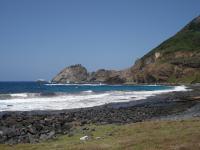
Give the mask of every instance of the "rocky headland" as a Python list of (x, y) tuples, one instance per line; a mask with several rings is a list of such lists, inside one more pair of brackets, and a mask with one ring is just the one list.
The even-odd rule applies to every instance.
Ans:
[(80, 64), (75, 64), (77, 65), (74, 65), (67, 67), (64, 69), (57, 75), (52, 79), (52, 83), (77, 83), (81, 84), (82, 83), (99, 83), (116, 84), (122, 84), (126, 82), (125, 77), (122, 76), (122, 73), (124, 72), (120, 71), (110, 70), (100, 69), (95, 72), (93, 72), (89, 73), (85, 67)]
[(176, 83), (184, 84), (187, 83), (196, 83), (200, 82), (200, 16), (194, 19), (181, 30), (172, 37), (162, 43), (157, 47), (152, 50), (141, 58), (136, 61), (134, 65), (126, 69), (118, 71), (114, 70), (109, 70), (101, 69), (91, 73), (88, 72), (86, 68), (79, 64), (67, 67), (64, 69), (56, 76), (52, 80), (52, 82), (57, 83), (104, 83), (113, 84), (132, 83), (130, 84), (145, 83), (147, 84), (152, 83)]

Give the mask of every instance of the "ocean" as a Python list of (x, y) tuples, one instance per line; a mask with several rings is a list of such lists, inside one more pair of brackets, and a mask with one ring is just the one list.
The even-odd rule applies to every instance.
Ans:
[(159, 94), (166, 93), (174, 91), (183, 91), (187, 90), (185, 86), (174, 86), (152, 85), (115, 85), (93, 84), (50, 84), (34, 82), (0, 82), (0, 111), (21, 111), (44, 110), (56, 110), (69, 109), (90, 107), (97, 106), (110, 103), (122, 102), (126, 102), (139, 100), (146, 99), (147, 97)]

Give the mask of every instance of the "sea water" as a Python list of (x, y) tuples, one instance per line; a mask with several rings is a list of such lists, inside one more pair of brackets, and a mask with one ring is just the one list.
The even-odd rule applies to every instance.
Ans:
[(69, 109), (90, 107), (97, 106), (110, 103), (121, 102), (126, 102), (140, 100), (145, 99), (150, 96), (153, 96), (159, 94), (166, 93), (174, 91), (183, 91), (187, 90), (185, 86), (174, 86), (152, 85), (115, 85), (93, 84), (49, 84), (33, 82), (0, 82), (0, 111), (20, 111), (43, 110), (56, 110)]

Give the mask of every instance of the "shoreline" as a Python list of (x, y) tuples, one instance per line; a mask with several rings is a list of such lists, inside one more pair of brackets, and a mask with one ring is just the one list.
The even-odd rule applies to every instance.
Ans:
[(70, 131), (74, 128), (78, 126), (82, 126), (86, 124), (122, 124), (138, 122), (149, 120), (176, 119), (174, 120), (187, 118), (200, 117), (200, 98), (198, 98), (200, 91), (200, 86), (196, 85), (187, 86), (193, 90), (191, 91), (173, 92), (152, 96), (146, 99), (142, 100), (127, 102), (104, 104), (106, 105), (92, 107), (88, 108), (83, 108), (66, 110), (42, 111), (36, 111), (0, 112), (0, 143), (12, 144), (23, 143), (33, 143), (38, 142), (41, 140), (51, 139), (57, 135), (70, 134)]
[[(123, 103), (138, 103), (135, 101), (141, 101), (149, 98), (150, 97), (167, 93), (181, 91), (188, 91), (187, 86), (183, 85), (179, 86), (166, 86), (166, 88), (160, 89), (159, 88), (155, 87), (155, 89), (157, 88), (157, 90), (144, 90), (145, 91), (139, 90), (134, 91), (129, 90), (125, 91), (122, 90), (122, 92), (117, 90), (104, 92), (105, 91), (93, 91), (93, 89), (89, 90), (88, 89), (81, 91), (70, 93), (62, 94), (54, 92), (52, 93), (36, 93), (11, 93), (7, 95), (11, 98), (7, 100), (1, 100), (0, 103), (2, 103), (0, 114), (2, 112), (15, 112), (22, 111), (27, 112), (34, 111), (32, 112), (43, 111), (62, 111), (74, 109), (80, 109), (96, 107), (107, 105), (111, 105), (114, 104), (119, 103), (123, 105)], [(162, 85), (148, 85), (153, 88), (155, 86), (162, 87)], [(140, 87), (145, 86), (147, 85), (136, 85)], [(76, 104), (74, 100), (78, 101)], [(123, 85), (119, 85), (120, 88)], [(86, 100), (86, 103), (83, 101)], [(100, 98), (102, 97), (103, 99)]]

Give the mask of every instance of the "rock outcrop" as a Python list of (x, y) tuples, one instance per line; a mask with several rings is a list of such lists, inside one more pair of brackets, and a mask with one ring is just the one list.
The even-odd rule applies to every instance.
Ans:
[(95, 72), (89, 73), (88, 72), (86, 68), (79, 64), (78, 64), (76, 65), (75, 65), (67, 67), (61, 71), (58, 75), (53, 78), (52, 81), (54, 83), (99, 83), (116, 84), (121, 84), (125, 82), (126, 81), (124, 77), (121, 76), (121, 71), (110, 70), (100, 69)]
[(78, 65), (74, 65), (67, 67), (61, 71), (58, 75), (53, 78), (52, 81), (54, 83), (83, 83), (87, 81), (88, 75), (87, 69), (80, 64), (76, 64)]
[(124, 83), (125, 81), (123, 77), (122, 78), (121, 73), (120, 71), (110, 70), (100, 69), (95, 72), (92, 72), (90, 75), (89, 80), (88, 78), (88, 82), (100, 83), (115, 84)]

